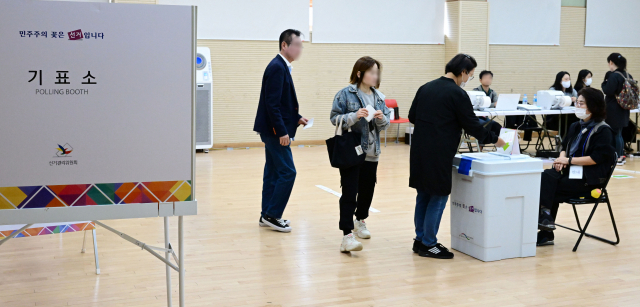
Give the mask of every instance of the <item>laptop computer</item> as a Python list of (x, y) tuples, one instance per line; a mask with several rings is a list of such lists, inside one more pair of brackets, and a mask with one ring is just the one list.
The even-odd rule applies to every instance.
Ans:
[(499, 94), (498, 100), (495, 108), (494, 108), (490, 110), (511, 111), (517, 110), (520, 97), (520, 94)]

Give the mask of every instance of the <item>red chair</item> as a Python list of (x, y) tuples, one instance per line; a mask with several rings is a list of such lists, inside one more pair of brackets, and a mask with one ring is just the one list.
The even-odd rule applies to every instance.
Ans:
[[(399, 138), (400, 124), (406, 123), (410, 123), (409, 119), (403, 118), (402, 119), (399, 115), (398, 118), (400, 119), (392, 119), (390, 120), (390, 124), (398, 124), (398, 126), (397, 135), (395, 143), (399, 143)], [(396, 108), (398, 107), (397, 102), (395, 99), (385, 99), (385, 105), (389, 108)], [(385, 148), (387, 144), (387, 132), (385, 129)], [(410, 132), (409, 137), (410, 137), (409, 144), (410, 146), (411, 144), (411, 139), (412, 135)]]

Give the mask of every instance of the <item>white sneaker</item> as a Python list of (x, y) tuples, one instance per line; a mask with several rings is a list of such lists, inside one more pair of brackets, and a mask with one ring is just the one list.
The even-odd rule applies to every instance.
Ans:
[(362, 221), (354, 220), (354, 227), (355, 227), (353, 231), (358, 237), (363, 239), (367, 239), (371, 238), (371, 234), (366, 225), (364, 221)]
[(363, 249), (363, 245), (359, 242), (358, 242), (353, 234), (350, 234), (343, 237), (342, 243), (340, 247), (340, 251), (344, 253), (347, 252), (356, 251), (360, 251)]
[[(261, 218), (260, 216), (259, 222), (259, 226), (262, 227), (270, 227), (270, 226), (263, 222), (262, 216)], [(291, 222), (290, 220), (287, 220), (279, 219), (283, 222), (288, 226), (290, 226)]]

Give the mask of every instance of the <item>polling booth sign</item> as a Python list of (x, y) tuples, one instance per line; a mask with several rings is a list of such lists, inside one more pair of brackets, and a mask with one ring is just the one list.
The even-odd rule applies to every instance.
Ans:
[[(197, 214), (197, 206), (194, 193), (195, 159), (194, 116), (196, 25), (196, 7), (100, 3), (0, 0), (0, 147), (0, 225), (51, 223), (70, 223), (76, 221), (91, 221), (117, 234), (99, 220), (179, 216), (179, 238), (182, 233), (182, 216)], [(149, 249), (157, 258), (166, 260), (167, 267), (183, 272), (183, 265), (173, 265), (168, 259), (173, 250), (167, 241), (164, 258)], [(126, 234), (117, 233), (128, 240)]]

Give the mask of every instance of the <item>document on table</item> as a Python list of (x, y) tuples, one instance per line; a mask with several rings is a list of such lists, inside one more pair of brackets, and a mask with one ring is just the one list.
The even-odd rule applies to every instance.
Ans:
[(314, 118), (312, 118), (308, 120), (306, 125), (304, 126), (303, 130), (310, 128), (313, 126)]

